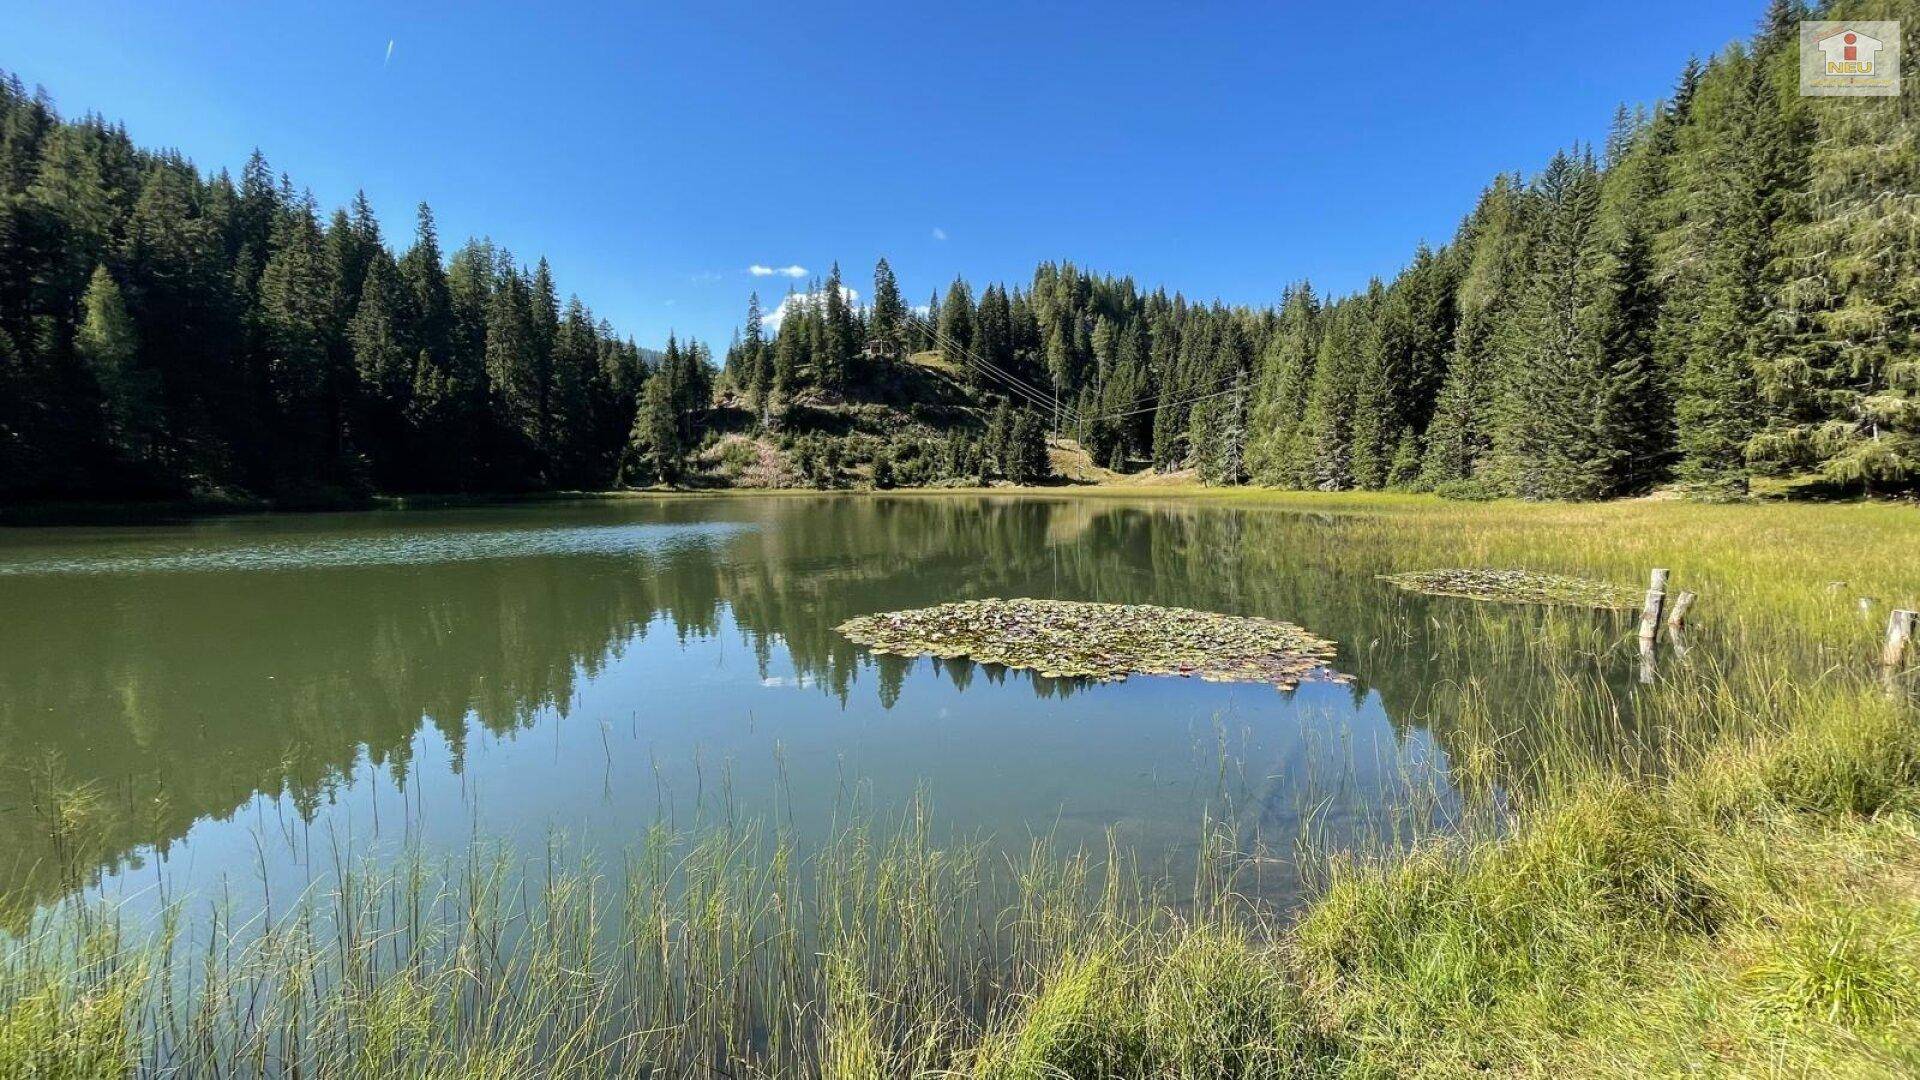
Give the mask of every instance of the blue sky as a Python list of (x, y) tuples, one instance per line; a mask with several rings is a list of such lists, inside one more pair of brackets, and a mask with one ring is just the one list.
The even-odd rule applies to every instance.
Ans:
[(140, 144), (178, 147), (204, 168), (238, 168), (255, 145), (330, 209), (364, 187), (394, 240), (410, 236), (415, 202), (432, 203), (446, 244), (486, 233), (527, 260), (547, 254), (562, 285), (644, 344), (659, 344), (670, 328), (723, 345), (756, 286), (771, 307), (790, 285), (784, 275), (753, 277), (749, 267), (826, 269), (836, 258), (863, 296), (876, 258), (886, 255), (915, 303), (953, 278), (1025, 281), (1039, 259), (1068, 259), (1204, 298), (1264, 304), (1299, 277), (1341, 292), (1398, 269), (1421, 239), (1442, 243), (1495, 171), (1536, 169), (1559, 145), (1603, 138), (1615, 104), (1664, 96), (1689, 55), (1709, 55), (1750, 32), (1765, 5), (1758, 0), (1456, 5), (1390, 0), (1366, 6), (950, 3), (910, 11), (877, 4), (539, 6), (478, 0), (440, 6), (342, 3), (111, 4), (0, 0), (0, 65), (48, 88), (68, 116), (91, 110), (125, 121)]

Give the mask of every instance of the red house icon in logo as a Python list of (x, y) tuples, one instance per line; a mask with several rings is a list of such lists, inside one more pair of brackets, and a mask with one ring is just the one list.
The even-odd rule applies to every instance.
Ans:
[(1875, 74), (1877, 53), (1884, 48), (1884, 43), (1877, 39), (1850, 29), (1843, 29), (1816, 40), (1815, 45), (1824, 55), (1826, 74), (1836, 76), (1871, 76)]

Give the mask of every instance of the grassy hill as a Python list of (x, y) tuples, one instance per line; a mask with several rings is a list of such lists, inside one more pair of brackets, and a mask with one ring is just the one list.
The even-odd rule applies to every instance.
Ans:
[[(910, 354), (880, 377), (835, 394), (805, 387), (764, 423), (741, 393), (724, 385), (718, 389), (708, 437), (694, 457), (687, 486), (710, 488), (840, 488), (870, 486), (977, 486), (983, 482), (980, 469), (968, 467), (967, 459), (989, 435), (993, 412), (1004, 400), (968, 384), (963, 367), (934, 350)], [(1069, 437), (1049, 437), (1050, 483), (1105, 483), (1122, 475), (1099, 467)]]

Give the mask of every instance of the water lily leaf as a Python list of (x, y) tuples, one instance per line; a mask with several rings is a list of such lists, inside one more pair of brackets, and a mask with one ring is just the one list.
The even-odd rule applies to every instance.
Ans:
[(920, 609), (856, 617), (836, 627), (844, 636), (881, 654), (967, 656), (979, 663), (1034, 670), (1047, 677), (1077, 677), (1116, 682), (1132, 674), (1197, 676), (1209, 681), (1265, 682), (1289, 690), (1305, 679), (1347, 680), (1330, 669), (1336, 646), (1286, 622), (1166, 607), (1031, 599), (992, 599), (957, 602)]

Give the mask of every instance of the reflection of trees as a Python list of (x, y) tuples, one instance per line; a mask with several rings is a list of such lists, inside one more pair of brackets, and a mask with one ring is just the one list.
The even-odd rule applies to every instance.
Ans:
[[(504, 735), (548, 708), (567, 710), (577, 688), (661, 619), (683, 638), (718, 634), (730, 615), (767, 672), (777, 655), (843, 701), (869, 675), (883, 707), (896, 704), (913, 660), (865, 656), (832, 629), (850, 615), (981, 596), (1036, 596), (1185, 606), (1287, 619), (1341, 643), (1340, 667), (1356, 675), (1355, 700), (1377, 689), (1395, 724), (1430, 723), (1450, 753), (1471, 734), (1455, 724), (1457, 686), (1520, 714), (1567, 678), (1507, 649), (1539, 612), (1430, 602), (1388, 590), (1373, 575), (1406, 563), (1359, 518), (1032, 498), (835, 498), (552, 505), (504, 512), (515, 526), (733, 521), (758, 528), (685, 537), (654, 549), (388, 566), (0, 578), (7, 618), (0, 626), (0, 878), (38, 899), (70, 885), (62, 866), (90, 874), (149, 843), (163, 848), (201, 817), (229, 815), (259, 792), (284, 793), (308, 816), (366, 759), (406, 782), (412, 739), (424, 718), (460, 753), (471, 723)], [(1073, 682), (943, 660), (935, 667), (960, 688), (976, 677), (1023, 680), (1044, 696), (1071, 693)], [(1592, 664), (1570, 677), (1601, 679)]]

